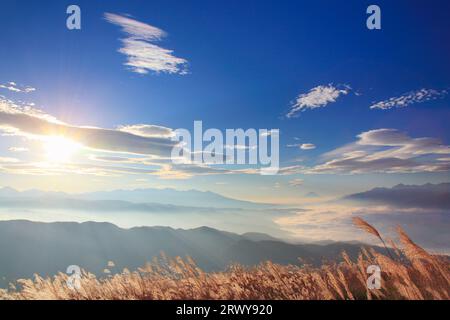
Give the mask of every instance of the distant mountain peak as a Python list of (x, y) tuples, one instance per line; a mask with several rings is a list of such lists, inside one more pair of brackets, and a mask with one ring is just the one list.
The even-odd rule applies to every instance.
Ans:
[(7, 186), (3, 187), (2, 188), (1, 186), (0, 191), (9, 192), (20, 192), (15, 189), (11, 187)]
[(450, 183), (441, 183), (437, 184), (428, 183), (420, 185), (414, 185), (398, 184), (391, 188), (381, 187), (374, 188), (370, 190), (345, 196), (342, 200), (356, 201), (368, 203), (391, 205), (396, 207), (411, 208), (423, 208), (446, 209), (450, 209)]

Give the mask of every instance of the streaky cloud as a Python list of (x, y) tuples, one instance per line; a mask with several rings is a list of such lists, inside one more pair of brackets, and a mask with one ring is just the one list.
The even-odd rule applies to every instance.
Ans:
[(11, 82), (6, 83), (4, 84), (0, 84), (0, 89), (5, 89), (12, 92), (19, 93), (30, 93), (35, 91), (36, 90), (34, 87), (26, 86), (20, 86), (16, 83), (11, 81)]
[(438, 139), (426, 137), (418, 138), (413, 138), (395, 129), (377, 129), (364, 132), (357, 136), (358, 140), (344, 146), (331, 151), (323, 155), (325, 162), (303, 171), (305, 173), (341, 173), (345, 174), (368, 173), (403, 173), (426, 172), (444, 172), (450, 170), (450, 163), (449, 158), (444, 156), (450, 154), (450, 146), (444, 144)]
[(104, 16), (107, 21), (113, 24), (120, 26), (123, 32), (127, 34), (127, 38), (121, 39), (123, 45), (118, 51), (128, 57), (125, 63), (133, 72), (141, 74), (146, 74), (150, 71), (174, 74), (186, 74), (186, 68), (187, 60), (174, 56), (172, 50), (163, 48), (153, 43), (159, 41), (168, 35), (164, 31), (158, 28), (131, 18), (111, 13), (105, 13)]
[(421, 103), (442, 98), (446, 96), (448, 92), (447, 90), (439, 90), (422, 88), (422, 89), (414, 91), (409, 92), (397, 97), (392, 97), (386, 100), (380, 101), (370, 106), (370, 109), (380, 109), (385, 110), (395, 108), (401, 108), (406, 107), (413, 104)]
[(45, 136), (63, 136), (80, 143), (86, 147), (97, 150), (113, 152), (149, 155), (169, 156), (172, 148), (175, 144), (170, 138), (156, 135), (150, 136), (137, 135), (132, 133), (115, 129), (109, 129), (94, 127), (75, 126), (60, 121), (38, 110), (31, 108), (20, 108), (9, 102), (0, 101), (0, 129), (6, 130), (11, 134), (26, 136), (31, 136), (37, 138)]

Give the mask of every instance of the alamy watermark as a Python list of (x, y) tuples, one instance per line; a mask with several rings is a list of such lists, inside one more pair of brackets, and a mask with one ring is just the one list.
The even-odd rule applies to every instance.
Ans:
[(380, 30), (381, 28), (381, 10), (379, 6), (377, 5), (371, 5), (367, 7), (366, 13), (371, 15), (366, 19), (366, 25), (369, 30)]
[(179, 164), (218, 165), (258, 165), (261, 174), (266, 175), (274, 175), (278, 173), (279, 169), (279, 129), (261, 129), (257, 130), (252, 128), (246, 130), (242, 129), (226, 129), (224, 134), (219, 129), (213, 128), (209, 128), (203, 132), (203, 125), (202, 121), (194, 121), (194, 126), (193, 137), (188, 129), (175, 129), (175, 135), (171, 139), (178, 142), (172, 150), (171, 155), (172, 163)]
[(77, 5), (69, 5), (66, 10), (66, 13), (70, 15), (66, 18), (66, 25), (67, 29), (72, 30), (80, 30), (81, 28), (81, 10), (79, 6)]
[(369, 265), (366, 270), (367, 274), (370, 274), (366, 282), (367, 287), (371, 290), (376, 289), (380, 289), (381, 287), (381, 268), (377, 265)]
[(66, 279), (66, 283), (69, 289), (74, 290), (79, 290), (81, 287), (81, 277), (82, 273), (80, 267), (76, 265), (71, 265), (67, 267), (66, 272), (69, 276), (67, 280)]
[[(72, 30), (81, 30), (81, 8), (77, 5), (72, 4), (67, 7), (66, 12), (69, 15), (66, 20), (66, 25), (67, 29)], [(381, 8), (377, 5), (369, 5), (366, 10), (366, 14), (370, 15), (366, 21), (366, 25), (369, 30), (381, 30)]]

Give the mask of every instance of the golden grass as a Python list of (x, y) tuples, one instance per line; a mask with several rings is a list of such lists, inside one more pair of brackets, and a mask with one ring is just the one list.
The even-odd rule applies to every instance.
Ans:
[[(133, 272), (127, 270), (104, 279), (99, 279), (87, 272), (83, 272), (80, 290), (70, 290), (66, 283), (68, 275), (61, 273), (51, 278), (44, 279), (36, 275), (34, 280), (19, 280), (17, 285), (21, 288), (0, 291), (0, 299), (131, 299), (285, 299), (289, 300), (312, 299), (443, 299), (448, 300), (450, 296), (449, 258), (430, 254), (416, 244), (399, 228), (401, 248), (395, 246), (391, 249), (396, 256), (387, 256), (370, 249), (363, 249), (356, 261), (352, 261), (347, 254), (343, 252), (343, 263), (325, 264), (319, 268), (308, 266), (278, 265), (271, 262), (266, 262), (248, 269), (238, 265), (230, 266), (225, 272), (206, 273), (199, 269), (191, 259), (170, 259), (164, 256)], [(382, 271), (381, 289), (368, 289), (366, 283), (368, 276), (366, 270), (369, 265), (378, 265)], [(383, 240), (377, 230), (362, 219), (356, 219), (356, 225)]]

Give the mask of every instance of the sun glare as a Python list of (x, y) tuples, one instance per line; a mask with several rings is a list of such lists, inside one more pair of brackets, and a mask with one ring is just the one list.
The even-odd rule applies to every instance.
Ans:
[(55, 137), (50, 137), (44, 141), (44, 146), (46, 153), (46, 157), (49, 162), (65, 162), (69, 160), (80, 148), (79, 144), (73, 141), (63, 137), (59, 136), (53, 136)]

